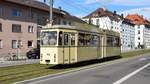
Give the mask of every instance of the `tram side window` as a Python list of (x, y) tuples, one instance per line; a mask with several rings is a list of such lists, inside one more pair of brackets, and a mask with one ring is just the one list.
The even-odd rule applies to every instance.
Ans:
[(113, 45), (113, 37), (107, 37), (107, 46), (112, 47)]
[(120, 38), (118, 37), (114, 37), (114, 39), (113, 43), (115, 47), (119, 47), (120, 45)]
[(71, 45), (73, 45), (74, 47), (75, 43), (75, 34), (71, 34), (70, 39), (71, 37)]
[(83, 33), (79, 33), (79, 40), (78, 45), (81, 46), (98, 46), (99, 42), (99, 37), (97, 35), (87, 34)]
[(69, 43), (69, 35), (68, 34), (64, 34), (64, 45), (68, 45)]
[(63, 33), (61, 30), (59, 33), (59, 45), (62, 45), (63, 41), (62, 43)]
[(85, 36), (85, 34), (83, 33), (79, 33), (78, 38), (78, 42), (79, 40), (78, 45), (80, 46), (84, 46), (85, 44), (84, 40)]
[(99, 42), (99, 39), (97, 35), (92, 35), (92, 46), (98, 46)]
[(86, 34), (85, 39), (85, 45), (87, 46), (91, 46), (91, 41), (92, 39), (91, 34)]
[(46, 32), (42, 32), (41, 37), (41, 45), (56, 45), (57, 43), (57, 32), (55, 31), (50, 31)]

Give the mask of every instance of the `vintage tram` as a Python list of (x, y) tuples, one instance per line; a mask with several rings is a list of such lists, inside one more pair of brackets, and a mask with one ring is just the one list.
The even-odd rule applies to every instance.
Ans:
[(53, 26), (49, 28), (46, 26), (42, 28), (41, 33), (40, 57), (40, 63), (43, 64), (70, 64), (79, 62), (84, 61), (96, 59), (101, 59), (107, 57), (120, 55), (121, 51), (120, 44), (120, 37), (119, 33), (107, 30), (100, 29), (95, 26), (87, 24), (75, 23), (74, 22), (74, 26), (56, 25)]

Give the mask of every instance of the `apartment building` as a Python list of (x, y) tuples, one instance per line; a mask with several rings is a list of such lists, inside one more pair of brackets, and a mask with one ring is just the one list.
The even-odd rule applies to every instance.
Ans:
[(115, 32), (120, 32), (120, 27), (121, 23), (122, 19), (121, 21), (122, 17), (119, 15), (118, 15), (116, 11), (113, 12), (109, 11), (105, 8), (98, 8), (98, 9), (84, 17), (83, 18), (84, 21), (90, 24), (93, 24), (99, 27), (100, 28), (108, 30), (117, 31)]
[(88, 15), (84, 17), (83, 18), (84, 21), (90, 24), (92, 24), (96, 25), (100, 28), (113, 31), (118, 32), (120, 33), (121, 43), (121, 48), (122, 52), (131, 50), (135, 49), (135, 43), (134, 45), (135, 39), (135, 34), (134, 23), (132, 23), (129, 19), (125, 19), (123, 15), (124, 14), (118, 15), (116, 11), (112, 12), (104, 8), (98, 8), (97, 10)]
[[(41, 26), (46, 25), (48, 21), (49, 17), (49, 6), (46, 5), (46, 4), (39, 2), (35, 0), (0, 0), (0, 58), (9, 59), (13, 57), (13, 56), (17, 56), (17, 58), (21, 58), (20, 59), (26, 56), (26, 52), (32, 49), (37, 47), (37, 40), (39, 40)], [(70, 14), (65, 11), (61, 10), (61, 8), (59, 9), (55, 9), (54, 7), (53, 12), (53, 24), (72, 25), (72, 22), (70, 21), (75, 21), (84, 22), (75, 17), (70, 15)]]
[(133, 14), (131, 15), (127, 15), (126, 19), (127, 17), (129, 19), (136, 25), (134, 26), (135, 30), (135, 47), (138, 48), (150, 48), (150, 22), (142, 16), (141, 16), (137, 14)]
[(134, 50), (135, 48), (135, 32), (134, 23), (127, 19), (125, 19), (122, 21), (120, 33), (121, 43), (121, 48), (122, 52), (127, 51)]

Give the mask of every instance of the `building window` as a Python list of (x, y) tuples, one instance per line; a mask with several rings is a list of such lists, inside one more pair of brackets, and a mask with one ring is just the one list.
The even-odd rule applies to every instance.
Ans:
[(28, 41), (28, 48), (32, 48), (33, 46), (33, 41), (31, 40), (32, 41)]
[(90, 23), (91, 24), (93, 24), (93, 20), (91, 18)]
[(0, 5), (0, 16), (4, 15), (3, 14), (3, 9)]
[(33, 26), (28, 26), (28, 31), (29, 33), (33, 33), (34, 31), (34, 30)]
[(15, 49), (17, 48), (21, 48), (22, 44), (21, 40), (12, 40), (12, 48)]
[(113, 26), (111, 26), (111, 29), (113, 29)]
[(99, 19), (96, 19), (96, 24), (98, 27), (99, 23)]
[(3, 48), (3, 43), (1, 39), (0, 42), (0, 49)]
[(71, 22), (67, 23), (70, 25), (71, 25)]
[(87, 20), (83, 20), (86, 22), (87, 22)]
[(138, 37), (138, 40), (140, 40), (140, 37)]
[(17, 17), (22, 15), (22, 13), (20, 9), (12, 9), (12, 16), (13, 16)]
[(12, 32), (19, 33), (21, 33), (21, 25), (16, 24), (12, 24)]
[(15, 48), (13, 49), (18, 48), (17, 45), (17, 40), (12, 40), (12, 48)]
[(28, 16), (31, 18), (33, 18), (34, 14), (32, 8), (31, 9), (30, 7)]
[(63, 21), (63, 25), (67, 25), (67, 22), (65, 21)]
[(0, 32), (2, 32), (2, 23), (0, 23)]
[(138, 34), (140, 34), (140, 30), (138, 30)]
[(15, 48), (13, 49), (17, 48), (21, 48), (22, 47), (22, 43), (21, 40), (12, 40), (12, 48)]
[(113, 25), (113, 21), (111, 21), (112, 26)]

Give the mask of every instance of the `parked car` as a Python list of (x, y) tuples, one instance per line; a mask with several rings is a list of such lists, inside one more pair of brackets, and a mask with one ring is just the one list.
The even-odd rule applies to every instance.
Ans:
[(40, 49), (39, 48), (35, 48), (31, 50), (26, 53), (27, 58), (30, 59), (39, 59), (40, 57)]

